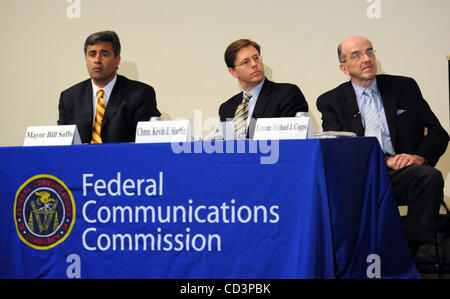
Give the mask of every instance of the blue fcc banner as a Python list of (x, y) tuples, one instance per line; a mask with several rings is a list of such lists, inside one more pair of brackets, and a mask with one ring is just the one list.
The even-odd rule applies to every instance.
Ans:
[(270, 141), (266, 142), (246, 141), (174, 144), (109, 144), (63, 147), (22, 147), (0, 148), (0, 240), (0, 278), (169, 278), (206, 279), (345, 278), (416, 278), (418, 274), (407, 247), (379, 146), (374, 138), (345, 138), (331, 140)]

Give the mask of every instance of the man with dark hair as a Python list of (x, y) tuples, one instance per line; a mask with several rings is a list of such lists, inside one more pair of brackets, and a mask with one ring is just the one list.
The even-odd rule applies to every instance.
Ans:
[(76, 124), (83, 143), (128, 142), (134, 142), (137, 123), (141, 121), (146, 121), (155, 116), (160, 116), (157, 106), (154, 88), (142, 82), (130, 80), (123, 76), (117, 74), (118, 67), (121, 59), (120, 53), (121, 49), (119, 38), (115, 32), (109, 31), (105, 31), (91, 34), (85, 42), (84, 51), (87, 69), (91, 78), (73, 86), (61, 93), (59, 101), (59, 116), (58, 125)]
[(222, 104), (219, 109), (220, 121), (233, 120), (236, 137), (244, 136), (251, 137), (248, 127), (253, 128), (256, 118), (294, 117), (297, 112), (308, 112), (308, 105), (302, 92), (296, 85), (285, 83), (274, 83), (265, 78), (264, 67), (262, 60), (260, 47), (256, 42), (246, 39), (240, 39), (230, 44), (225, 52), (225, 61), (229, 71), (232, 76), (238, 79), (243, 91), (234, 96)]
[(384, 153), (395, 196), (399, 203), (408, 205), (407, 226), (406, 234), (413, 256), (416, 253), (421, 243), (428, 243), (432, 241), (435, 220), (439, 213), (440, 205), (443, 199), (443, 175), (434, 167), (448, 146), (449, 135), (442, 127), (422, 95), (418, 85), (412, 78), (388, 75), (376, 75), (377, 71), (375, 52), (371, 42), (364, 37), (354, 36), (343, 41), (338, 47), (338, 56), (340, 63), (340, 68), (351, 80), (320, 96), (317, 101), (317, 108), (322, 114), (322, 126), (324, 131), (353, 131), (359, 136), (373, 136), (377, 138)]
[(115, 32), (113, 31), (101, 31), (103, 32), (99, 32), (92, 34), (86, 39), (84, 47), (84, 53), (87, 53), (87, 49), (89, 45), (90, 46), (103, 42), (107, 42), (111, 43), (115, 57), (120, 56), (121, 52), (121, 47), (119, 38)]

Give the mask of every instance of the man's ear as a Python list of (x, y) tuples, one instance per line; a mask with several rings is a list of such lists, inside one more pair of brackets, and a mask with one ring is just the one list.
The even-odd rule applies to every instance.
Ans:
[(116, 67), (118, 68), (119, 65), (121, 60), (121, 56), (120, 55), (116, 57), (115, 60)]
[(347, 67), (344, 63), (340, 63), (340, 67), (341, 71), (347, 75), (349, 75), (349, 72)]
[(233, 76), (233, 77), (238, 78), (238, 75), (235, 69), (230, 67), (231, 68), (228, 68), (229, 73)]

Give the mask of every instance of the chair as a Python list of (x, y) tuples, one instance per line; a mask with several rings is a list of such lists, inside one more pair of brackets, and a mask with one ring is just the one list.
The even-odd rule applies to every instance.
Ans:
[[(443, 272), (442, 268), (443, 268), (441, 263), (439, 251), (439, 246), (437, 234), (438, 232), (436, 226), (433, 235), (433, 245), (435, 249), (435, 257), (436, 257), (434, 266), (437, 270), (438, 275), (441, 279), (442, 278), (444, 273)], [(445, 209), (447, 217), (448, 216), (450, 215), (450, 211), (448, 207), (445, 202), (446, 201), (442, 201), (441, 206)], [(406, 207), (407, 210), (407, 205), (402, 204), (398, 204), (399, 209), (400, 213), (404, 212), (404, 208), (403, 210), (402, 207)], [(402, 220), (405, 220), (407, 216), (406, 215), (402, 216), (401, 215)]]

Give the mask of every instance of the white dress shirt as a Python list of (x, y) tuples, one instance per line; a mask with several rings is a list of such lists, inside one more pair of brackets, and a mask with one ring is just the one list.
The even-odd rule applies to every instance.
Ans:
[[(247, 127), (249, 126), (250, 120), (253, 114), (254, 109), (259, 96), (260, 92), (265, 81), (265, 76), (262, 81), (259, 83), (252, 89), (248, 92), (252, 95), (252, 97), (249, 101), (248, 106), (249, 111), (248, 109)], [(243, 94), (248, 93), (245, 91), (243, 91)]]

